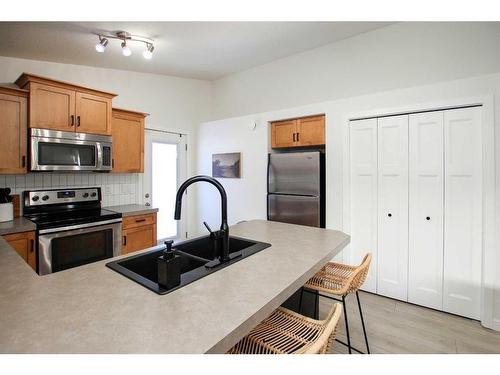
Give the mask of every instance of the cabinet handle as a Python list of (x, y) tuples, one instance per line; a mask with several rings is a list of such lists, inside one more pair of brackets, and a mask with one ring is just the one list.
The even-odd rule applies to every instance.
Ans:
[(126, 246), (127, 242), (126, 236), (123, 236), (123, 245)]
[(30, 252), (33, 253), (34, 251), (34, 241), (32, 238), (30, 241)]
[(145, 219), (136, 219), (135, 222), (137, 223), (144, 222), (147, 220)]
[(390, 213), (388, 213), (388, 217), (392, 217), (392, 214)]
[(26, 157), (24, 154), (22, 157), (22, 166), (23, 168), (26, 167)]
[(80, 127), (80, 116), (77, 116), (77, 127)]
[(293, 133), (293, 142), (297, 141), (295, 139), (295, 133)]
[(114, 159), (112, 159), (112, 168), (114, 168), (114, 163), (115, 165), (114, 160)]
[(427, 215), (426, 220), (428, 220), (429, 222), (430, 218), (429, 215), (428, 217)]
[(299, 132), (295, 133), (297, 134), (297, 142), (301, 141), (300, 140), (300, 133)]
[(71, 115), (70, 118), (70, 127), (73, 126), (74, 126), (74, 122), (75, 118), (74, 120), (74, 115)]

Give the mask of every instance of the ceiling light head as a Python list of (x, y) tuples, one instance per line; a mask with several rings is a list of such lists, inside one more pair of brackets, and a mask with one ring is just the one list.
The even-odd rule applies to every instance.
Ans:
[(124, 41), (121, 43), (122, 51), (123, 56), (129, 56), (133, 53), (132, 52), (128, 46), (127, 47), (126, 41)]
[(147, 49), (144, 51), (143, 52), (143, 57), (148, 60), (152, 58), (154, 49), (154, 47), (153, 45), (148, 43), (147, 45)]
[(99, 36), (99, 41), (95, 46), (96, 51), (100, 53), (103, 53), (105, 50), (109, 42), (106, 38)]

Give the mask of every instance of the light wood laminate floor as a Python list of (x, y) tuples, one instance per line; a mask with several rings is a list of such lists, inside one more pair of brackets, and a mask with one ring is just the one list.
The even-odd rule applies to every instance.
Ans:
[[(476, 321), (399, 301), (365, 292), (360, 292), (360, 296), (367, 330), (371, 353), (500, 353), (500, 333), (483, 327)], [(351, 337), (354, 346), (360, 350), (365, 351), (364, 341), (361, 323), (355, 295), (350, 295), (347, 299), (347, 307)], [(320, 317), (324, 318), (334, 302), (325, 298), (320, 298)], [(340, 322), (337, 337), (346, 343), (344, 320), (342, 315)], [(332, 349), (332, 353), (347, 353), (347, 348), (336, 341)]]

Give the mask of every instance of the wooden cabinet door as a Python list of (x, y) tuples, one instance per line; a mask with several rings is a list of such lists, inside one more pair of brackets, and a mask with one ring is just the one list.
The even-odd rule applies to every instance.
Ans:
[(8, 242), (10, 246), (14, 248), (19, 255), (32, 267), (32, 269), (36, 270), (36, 263), (35, 240), (35, 232), (31, 231), (32, 232), (26, 232), (4, 235), (3, 238)]
[(25, 97), (3, 94), (0, 93), (0, 129), (1, 133), (0, 140), (0, 174), (21, 174), (27, 172), (27, 147), (26, 142), (27, 138), (26, 133), (27, 127), (26, 123), (27, 119), (27, 101)]
[(386, 296), (402, 300), (407, 300), (408, 238), (408, 115), (378, 118), (378, 210), (377, 281), (377, 293)]
[(112, 135), (113, 139), (113, 167), (112, 171), (116, 173), (140, 173), (144, 172), (144, 119), (139, 117), (126, 115), (113, 111)]
[(148, 248), (149, 247), (156, 246), (156, 225), (145, 225), (137, 227), (123, 230), (122, 249), (122, 254), (126, 254), (132, 252)]
[(104, 97), (82, 92), (76, 92), (76, 102), (75, 106), (76, 122), (76, 132), (107, 135), (111, 135), (111, 118), (112, 104), (111, 99)]
[(59, 87), (34, 83), (30, 83), (29, 120), (29, 127), (59, 130), (64, 131), (75, 131), (75, 91)]
[(316, 116), (314, 117), (301, 118), (297, 120), (297, 129), (296, 140), (298, 146), (304, 146), (325, 145), (325, 120), (324, 116)]
[(297, 120), (285, 120), (287, 121), (272, 122), (272, 148), (292, 147), (297, 145), (296, 138)]
[(417, 304), (441, 310), (443, 305), (443, 202), (444, 189), (443, 146), (443, 112), (429, 112), (409, 115), (409, 254), (408, 277), (408, 302)]
[(377, 293), (377, 224), (378, 198), (377, 133), (377, 119), (350, 121), (350, 151), (351, 173), (351, 203), (350, 208), (351, 224), (350, 233), (351, 237), (350, 250), (350, 264), (359, 265), (367, 252), (372, 252), (372, 260), (368, 275), (362, 289), (373, 293)]

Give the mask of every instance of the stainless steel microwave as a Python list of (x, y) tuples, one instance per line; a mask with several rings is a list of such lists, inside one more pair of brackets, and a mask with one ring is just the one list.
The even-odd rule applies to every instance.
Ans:
[(102, 172), (111, 171), (112, 167), (112, 140), (111, 136), (59, 131), (43, 129), (31, 128), (30, 139), (30, 171), (100, 171)]

